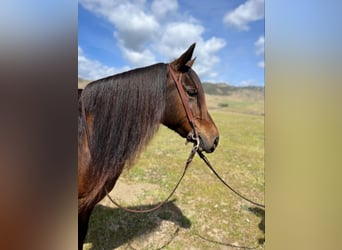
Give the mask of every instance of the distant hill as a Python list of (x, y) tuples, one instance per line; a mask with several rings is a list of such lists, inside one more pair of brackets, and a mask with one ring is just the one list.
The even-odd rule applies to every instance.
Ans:
[(205, 82), (202, 84), (204, 89), (205, 93), (212, 95), (230, 95), (239, 92), (254, 92), (259, 93), (263, 95), (264, 89), (264, 87), (256, 86), (249, 86), (241, 87), (233, 86), (223, 83), (213, 83)]
[[(248, 92), (253, 93), (264, 96), (264, 87), (256, 86), (251, 86), (241, 87), (233, 86), (223, 83), (214, 83), (204, 82), (203, 85), (204, 90), (206, 94), (215, 95), (230, 95), (239, 93), (243, 93), (247, 94)], [(91, 81), (80, 78), (78, 78), (78, 86), (79, 88), (83, 88)]]
[(83, 89), (90, 81), (91, 80), (87, 80), (80, 78), (78, 78), (78, 88)]
[[(234, 112), (249, 114), (264, 115), (264, 87), (255, 86), (251, 86), (241, 87), (233, 86), (223, 83), (215, 83), (204, 82), (203, 87), (206, 94), (207, 105), (209, 110), (213, 111)], [(78, 78), (78, 88), (82, 89), (91, 81), (84, 79)]]
[[(220, 96), (238, 96), (242, 98), (243, 99), (249, 99), (251, 98), (255, 100), (263, 99), (264, 97), (264, 87), (256, 86), (248, 86), (242, 87), (232, 86), (225, 83), (215, 83), (205, 82), (202, 84), (206, 94)], [(91, 81), (80, 78), (78, 78), (78, 88), (82, 89)]]

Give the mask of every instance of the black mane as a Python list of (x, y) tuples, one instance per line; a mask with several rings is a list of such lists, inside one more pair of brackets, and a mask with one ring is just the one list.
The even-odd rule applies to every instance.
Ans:
[(96, 185), (93, 189), (98, 191), (105, 185), (109, 178), (120, 174), (124, 166), (129, 165), (135, 157), (149, 141), (158, 129), (165, 107), (167, 71), (167, 65), (161, 63), (150, 66), (133, 70), (98, 80), (91, 83), (83, 90), (79, 100), (78, 139), (80, 145), (83, 136), (86, 132), (84, 119), (82, 119), (82, 104), (88, 117), (92, 117), (93, 121), (89, 146), (91, 155), (91, 178), (97, 178)]

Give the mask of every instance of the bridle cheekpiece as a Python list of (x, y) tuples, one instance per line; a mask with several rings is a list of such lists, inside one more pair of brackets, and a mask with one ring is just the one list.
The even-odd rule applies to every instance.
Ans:
[(170, 73), (174, 81), (181, 99), (182, 101), (183, 106), (189, 122), (192, 128), (192, 130), (191, 137), (186, 139), (189, 140), (189, 139), (194, 142), (194, 146), (193, 150), (197, 151), (198, 150), (200, 145), (200, 141), (199, 137), (191, 110), (182, 84), (182, 73), (179, 74), (178, 80), (174, 71), (170, 65), (168, 65), (168, 70)]

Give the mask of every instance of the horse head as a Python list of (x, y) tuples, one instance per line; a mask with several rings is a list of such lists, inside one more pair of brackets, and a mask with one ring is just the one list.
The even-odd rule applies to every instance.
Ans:
[[(196, 58), (192, 59), (195, 44), (193, 44), (180, 57), (169, 64), (169, 68), (167, 80), (166, 106), (162, 123), (182, 136), (193, 143), (194, 137), (194, 130), (188, 117), (185, 106), (188, 105), (193, 118), (193, 124), (197, 132), (200, 142), (199, 149), (209, 153), (213, 152), (218, 145), (219, 137), (218, 130), (207, 109), (203, 87), (199, 78), (195, 71), (192, 68)], [(185, 104), (183, 102), (176, 86), (176, 79), (179, 79), (183, 90), (185, 94)]]

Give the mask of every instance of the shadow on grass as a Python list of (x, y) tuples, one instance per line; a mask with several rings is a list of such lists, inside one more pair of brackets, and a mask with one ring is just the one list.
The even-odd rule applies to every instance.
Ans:
[(258, 239), (259, 246), (243, 246), (238, 245), (224, 242), (216, 241), (197, 233), (194, 233), (194, 235), (205, 241), (219, 245), (224, 246), (226, 246), (237, 249), (256, 249), (261, 245), (263, 245), (265, 241), (265, 210), (258, 207), (249, 207), (248, 210), (258, 217), (262, 218), (261, 219), (260, 223), (258, 225), (259, 229), (263, 232), (264, 237)]
[(258, 239), (259, 244), (264, 244), (265, 240), (265, 210), (258, 207), (250, 207), (248, 210), (250, 211), (258, 217), (262, 218), (261, 219), (260, 223), (258, 225), (259, 229), (263, 232), (264, 237)]
[[(85, 243), (91, 243), (91, 250), (96, 250), (101, 249), (108, 250), (114, 249), (127, 243), (132, 249), (137, 248), (141, 248), (142, 244), (146, 249), (146, 244), (150, 244), (152, 242), (143, 242), (147, 235), (153, 232), (162, 230), (163, 232), (150, 237), (155, 241), (158, 241), (152, 244), (159, 246), (155, 249), (160, 249), (170, 244), (177, 234), (179, 230), (179, 227), (186, 228), (190, 228), (191, 224), (190, 220), (184, 216), (181, 210), (174, 204), (175, 200), (173, 200), (168, 202), (158, 210), (150, 213), (132, 213), (124, 211), (118, 208), (112, 208), (100, 205), (97, 205), (94, 210), (90, 219), (87, 237)], [(144, 205), (128, 208), (142, 210), (154, 207), (156, 204), (152, 205)], [(138, 247), (132, 246), (134, 245), (133, 240), (138, 242)], [(171, 223), (162, 223), (169, 220)]]

